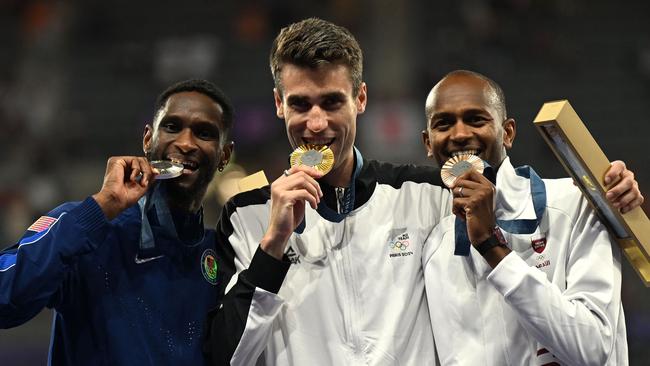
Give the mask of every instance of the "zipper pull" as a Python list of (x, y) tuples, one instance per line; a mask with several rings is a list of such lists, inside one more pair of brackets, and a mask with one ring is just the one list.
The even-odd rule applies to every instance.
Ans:
[(335, 190), (337, 209), (337, 213), (341, 214), (344, 196), (345, 194), (345, 188), (336, 187)]

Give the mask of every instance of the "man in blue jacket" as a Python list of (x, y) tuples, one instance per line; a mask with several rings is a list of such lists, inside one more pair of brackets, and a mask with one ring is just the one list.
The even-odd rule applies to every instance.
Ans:
[[(224, 94), (211, 83), (201, 80), (188, 80), (171, 86), (159, 96), (153, 123), (145, 127), (143, 147), (146, 157), (122, 156), (109, 158), (101, 191), (80, 202), (65, 203), (38, 219), (26, 232), (16, 245), (0, 253), (0, 328), (14, 327), (26, 322), (46, 307), (55, 309), (49, 360), (50, 365), (98, 365), (203, 364), (200, 341), (205, 314), (216, 305), (223, 291), (220, 277), (229, 271), (221, 247), (215, 245), (214, 230), (204, 230), (202, 218), (202, 200), (217, 169), (222, 170), (229, 160), (234, 144), (227, 139), (232, 123), (232, 106)], [(181, 176), (172, 179), (156, 180), (158, 172), (148, 163), (154, 160), (171, 160), (184, 164)]]

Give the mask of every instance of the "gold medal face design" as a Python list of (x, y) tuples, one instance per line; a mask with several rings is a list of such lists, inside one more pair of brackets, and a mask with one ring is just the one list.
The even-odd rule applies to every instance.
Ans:
[(332, 151), (329, 147), (309, 144), (300, 146), (293, 151), (290, 156), (290, 162), (291, 166), (300, 165), (305, 165), (310, 166), (326, 174), (331, 170), (334, 164), (334, 156)]
[(448, 159), (441, 168), (441, 177), (445, 185), (450, 188), (452, 187), (456, 178), (471, 169), (475, 170), (480, 174), (482, 174), (484, 169), (484, 163), (478, 156), (471, 154), (461, 154)]
[(159, 160), (157, 161), (151, 161), (150, 164), (152, 167), (158, 170), (160, 174), (155, 177), (155, 179), (169, 179), (177, 177), (181, 175), (184, 168), (182, 164), (175, 162), (164, 160)]

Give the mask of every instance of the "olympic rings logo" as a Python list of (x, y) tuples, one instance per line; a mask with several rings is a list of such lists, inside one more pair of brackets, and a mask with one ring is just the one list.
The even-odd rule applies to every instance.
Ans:
[(401, 251), (405, 251), (408, 247), (410, 243), (409, 244), (409, 240), (398, 240), (388, 246), (392, 249), (396, 251), (400, 250)]

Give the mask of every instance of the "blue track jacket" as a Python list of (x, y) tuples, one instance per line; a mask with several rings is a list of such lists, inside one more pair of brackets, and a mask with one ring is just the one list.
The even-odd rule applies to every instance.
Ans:
[(216, 306), (221, 296), (223, 271), (232, 273), (222, 261), (215, 244), (214, 230), (205, 230), (202, 241), (189, 246), (159, 226), (154, 216), (149, 215), (156, 248), (140, 250), (141, 220), (140, 206), (134, 205), (109, 223), (97, 203), (90, 197), (82, 202), (63, 204), (40, 219), (28, 229), (18, 244), (0, 253), (0, 328), (10, 328), (26, 322), (47, 307), (55, 310), (49, 361), (51, 365), (198, 365), (205, 363), (200, 347), (206, 312)]

